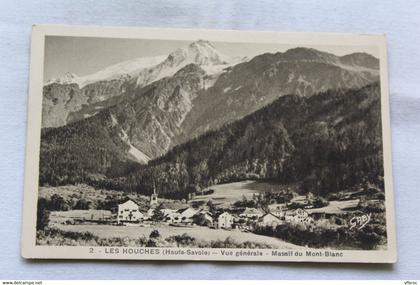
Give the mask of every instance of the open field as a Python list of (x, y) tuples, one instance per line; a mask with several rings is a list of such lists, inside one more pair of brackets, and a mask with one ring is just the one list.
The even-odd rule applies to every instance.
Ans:
[(214, 185), (203, 190), (205, 191), (210, 189), (214, 190), (214, 193), (207, 195), (203, 195), (197, 196), (190, 201), (207, 201), (211, 199), (214, 203), (216, 205), (224, 206), (225, 207), (239, 200), (243, 200), (242, 199), (244, 195), (248, 200), (252, 198), (253, 194), (257, 193), (270, 192), (276, 192), (288, 189), (293, 187), (289, 185), (278, 184), (263, 182), (259, 182), (251, 180), (247, 180), (243, 181), (230, 183)]
[(89, 232), (101, 238), (111, 238), (116, 237), (134, 239), (139, 238), (143, 236), (148, 237), (153, 230), (158, 230), (163, 239), (176, 235), (181, 235), (185, 233), (201, 241), (209, 241), (224, 240), (229, 237), (233, 239), (237, 242), (247, 242), (245, 241), (268, 244), (274, 248), (285, 249), (293, 249), (300, 248), (299, 246), (286, 242), (274, 237), (252, 234), (254, 233), (235, 231), (231, 231), (220, 229), (212, 229), (205, 227), (193, 227), (189, 228), (173, 227), (161, 224), (149, 227), (127, 226), (97, 225), (62, 225), (56, 225), (56, 227), (64, 231), (79, 232)]
[(308, 213), (309, 214), (318, 213), (339, 214), (349, 211), (345, 209), (347, 209), (357, 207), (360, 201), (359, 199), (353, 199), (355, 200), (337, 201), (330, 201), (328, 205), (324, 207), (312, 209), (305, 209)]

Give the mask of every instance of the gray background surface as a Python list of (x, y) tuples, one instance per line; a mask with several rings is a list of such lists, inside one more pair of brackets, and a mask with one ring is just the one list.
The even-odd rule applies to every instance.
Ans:
[[(419, 228), (420, 180), (420, 19), (420, 1), (352, 0), (339, 1), (333, 0), (305, 1), (150, 1), (118, 0), (114, 1), (72, 1), (58, 0), (36, 1), (4, 1), (0, 3), (0, 221), (0, 279), (89, 279), (198, 278), (211, 279), (215, 278), (304, 279), (420, 279), (420, 232)], [(30, 26), (35, 23), (172, 27), (252, 30), (381, 33), (388, 34), (394, 181), (399, 262), (394, 265), (304, 264), (280, 263), (276, 264), (184, 262), (37, 261), (27, 262), (20, 257), (20, 246), (25, 137), (29, 64)]]

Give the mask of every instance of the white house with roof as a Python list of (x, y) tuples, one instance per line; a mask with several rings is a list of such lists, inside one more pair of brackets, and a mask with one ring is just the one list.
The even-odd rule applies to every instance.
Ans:
[(129, 222), (138, 222), (143, 221), (144, 217), (143, 213), (140, 212), (138, 204), (131, 200), (130, 200), (118, 205), (118, 212), (117, 217), (118, 223)]
[(181, 221), (181, 214), (179, 213), (175, 210), (171, 209), (162, 209), (162, 211), (164, 215), (165, 219), (163, 220), (168, 223), (180, 223)]
[[(165, 218), (164, 221), (167, 222), (172, 223), (176, 221), (174, 221), (175, 216), (180, 216), (180, 214), (178, 214), (176, 210), (167, 208), (161, 208), (160, 210)], [(157, 210), (156, 207), (150, 207), (145, 216), (145, 219), (150, 220), (153, 216), (154, 215), (156, 210)], [(164, 203), (163, 205), (162, 203), (162, 207), (165, 207)], [(179, 220), (180, 222), (180, 219)]]
[(218, 228), (226, 228), (224, 229), (232, 228), (233, 222), (234, 222), (234, 218), (230, 213), (226, 212), (225, 212), (220, 215), (219, 216), (217, 220), (218, 224)]
[(184, 223), (191, 223), (193, 222), (193, 218), (197, 213), (199, 211), (192, 208), (184, 208), (186, 209), (181, 209), (177, 212), (181, 214), (181, 222)]
[(285, 212), (285, 221), (289, 223), (306, 223), (306, 224), (315, 222), (314, 221), (313, 218), (309, 216), (308, 212), (300, 208), (297, 209), (292, 211)]
[(193, 218), (197, 213), (198, 211), (194, 209), (190, 208), (184, 208), (182, 209), (177, 210), (167, 209), (162, 209), (163, 214), (164, 212), (165, 220), (166, 222), (171, 223), (177, 224), (180, 223), (184, 223), (188, 224), (193, 222)]
[(268, 226), (275, 227), (285, 222), (279, 217), (271, 213), (266, 213), (266, 214), (262, 216), (259, 220), (258, 224), (261, 226)]

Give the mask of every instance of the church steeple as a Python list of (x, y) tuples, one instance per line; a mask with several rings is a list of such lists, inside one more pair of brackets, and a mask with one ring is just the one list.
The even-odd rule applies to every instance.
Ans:
[(150, 206), (152, 206), (157, 205), (158, 201), (158, 195), (157, 197), (155, 182), (153, 182), (153, 193), (151, 194), (150, 201)]

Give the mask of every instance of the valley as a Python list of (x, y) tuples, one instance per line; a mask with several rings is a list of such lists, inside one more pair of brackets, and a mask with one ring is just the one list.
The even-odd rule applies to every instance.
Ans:
[[(340, 192), (335, 196), (330, 196), (328, 200), (312, 194), (300, 195), (293, 190), (293, 186), (250, 180), (246, 181), (215, 185), (211, 188), (196, 192), (190, 199), (175, 200), (160, 198), (154, 194), (149, 197), (133, 193), (93, 188), (83, 184), (54, 187), (41, 187), (38, 203), (38, 220), (37, 245), (74, 246), (121, 246), (227, 248), (254, 248), (297, 249), (306, 247), (340, 249), (353, 249), (364, 247), (375, 249), (384, 248), (384, 218), (382, 191), (371, 187), (351, 194), (350, 200), (346, 192)], [(368, 218), (358, 225), (355, 219), (365, 212), (369, 212)], [(351, 229), (356, 226), (367, 229), (361, 232)], [(135, 219), (130, 213), (140, 213)], [(370, 240), (368, 244), (360, 244), (366, 239)], [(302, 238), (312, 234), (312, 239)], [(323, 239), (332, 235), (336, 238)], [(212, 192), (203, 195), (207, 190)], [(135, 212), (124, 213), (131, 210)]]

